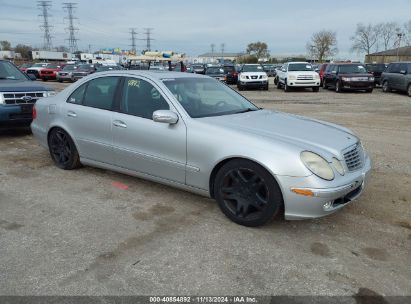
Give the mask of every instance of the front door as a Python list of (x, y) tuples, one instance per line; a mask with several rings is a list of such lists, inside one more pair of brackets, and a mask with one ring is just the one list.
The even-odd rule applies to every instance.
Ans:
[(153, 112), (157, 110), (175, 110), (171, 104), (169, 104), (154, 84), (147, 80), (139, 78), (129, 77), (124, 79), (122, 86), (122, 95), (119, 112), (113, 113), (113, 134), (115, 157), (115, 161), (117, 166), (164, 179), (181, 183), (185, 183), (186, 152), (186, 127), (181, 117), (176, 124), (170, 124), (155, 122), (152, 119)]

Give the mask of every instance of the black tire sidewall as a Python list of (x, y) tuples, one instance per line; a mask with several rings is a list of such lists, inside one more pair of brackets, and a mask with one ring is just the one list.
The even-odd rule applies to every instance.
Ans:
[[(48, 143), (50, 156), (57, 167), (66, 170), (70, 170), (75, 168), (79, 166), (79, 155), (76, 147), (72, 139), (69, 134), (62, 129), (56, 128), (51, 131), (51, 132), (49, 136)], [(57, 161), (54, 156), (51, 150), (50, 144), (51, 140), (55, 135), (57, 132), (61, 132), (65, 134), (67, 136), (70, 147), (71, 153), (70, 161), (65, 164), (62, 164)]]
[[(279, 185), (270, 173), (260, 165), (248, 160), (242, 159), (236, 159), (228, 162), (219, 170), (214, 181), (214, 196), (221, 210), (229, 219), (238, 224), (250, 227), (254, 227), (263, 225), (276, 216), (283, 206), (283, 197)], [(269, 206), (259, 218), (252, 220), (246, 220), (236, 217), (225, 205), (224, 201), (220, 195), (219, 188), (223, 181), (224, 177), (229, 171), (238, 168), (247, 168), (252, 170), (264, 180), (269, 190)]]

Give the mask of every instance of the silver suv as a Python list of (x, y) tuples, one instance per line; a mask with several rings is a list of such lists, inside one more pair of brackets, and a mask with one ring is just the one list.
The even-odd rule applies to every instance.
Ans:
[(392, 90), (407, 92), (408, 96), (411, 97), (411, 62), (395, 62), (389, 64), (387, 68), (382, 74), (381, 79), (382, 77), (382, 84), (384, 92), (389, 92)]

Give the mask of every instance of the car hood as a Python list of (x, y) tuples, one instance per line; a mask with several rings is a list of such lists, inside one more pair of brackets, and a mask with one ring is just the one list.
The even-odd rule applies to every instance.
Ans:
[(0, 91), (3, 92), (19, 92), (40, 91), (49, 91), (52, 90), (48, 87), (29, 80), (26, 81), (22, 80), (0, 80)]
[(245, 132), (253, 136), (261, 136), (273, 141), (281, 141), (298, 146), (303, 150), (311, 150), (318, 153), (326, 151), (335, 156), (340, 156), (342, 150), (357, 143), (359, 140), (349, 129), (330, 123), (291, 114), (266, 110), (261, 110), (239, 114), (202, 118), (203, 122), (237, 131)]
[(261, 76), (266, 76), (266, 72), (241, 72), (241, 75), (248, 76), (256, 76), (256, 75), (258, 76), (263, 75)]

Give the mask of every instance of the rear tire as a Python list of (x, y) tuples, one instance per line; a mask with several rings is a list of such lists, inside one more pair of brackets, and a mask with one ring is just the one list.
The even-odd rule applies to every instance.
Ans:
[(407, 88), (407, 94), (410, 98), (411, 96), (411, 83), (410, 83)]
[(367, 89), (366, 92), (368, 93), (372, 93), (373, 91), (373, 89)]
[(73, 141), (66, 131), (62, 129), (58, 128), (53, 128), (50, 133), (48, 140), (49, 151), (52, 159), (56, 166), (62, 169), (66, 170), (70, 170), (75, 169), (81, 166), (79, 155), (75, 145)]
[(325, 80), (323, 80), (323, 84), (322, 85), (323, 89), (328, 89), (328, 85), (327, 85)]
[(283, 200), (280, 188), (272, 175), (261, 166), (251, 161), (242, 159), (228, 161), (217, 173), (214, 183), (214, 196), (217, 201), (222, 212), (231, 220), (238, 224), (251, 227), (261, 226), (277, 215), (283, 206)]

